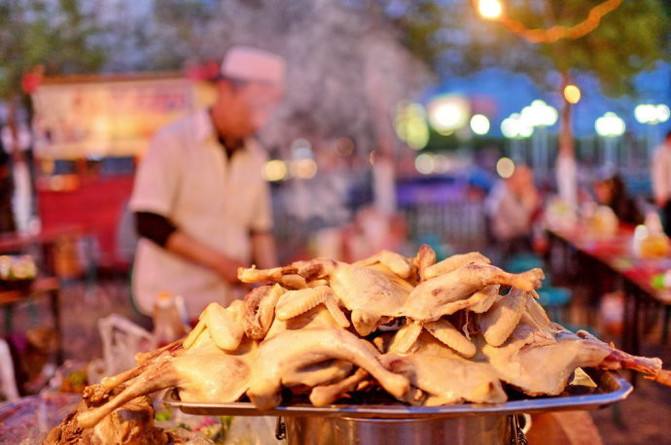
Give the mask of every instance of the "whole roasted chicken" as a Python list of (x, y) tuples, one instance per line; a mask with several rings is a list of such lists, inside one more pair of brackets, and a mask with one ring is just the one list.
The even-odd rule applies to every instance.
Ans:
[[(242, 299), (225, 307), (213, 302), (203, 311), (195, 328), (185, 339), (137, 357), (136, 367), (85, 389), (82, 406), (54, 431), (61, 436), (69, 431), (93, 431), (145, 396), (164, 389), (175, 388), (183, 401), (224, 403), (247, 399), (263, 411), (284, 402), (307, 400), (320, 407), (359, 394), (385, 393), (398, 401), (416, 405), (439, 405), (453, 403), (500, 403), (507, 400), (506, 388), (513, 387), (530, 396), (561, 395), (577, 368), (630, 369), (671, 387), (671, 378), (659, 359), (631, 356), (581, 331), (575, 334), (550, 321), (535, 297), (544, 275), (540, 268), (512, 275), (491, 264), (488, 258), (477, 252), (455, 255), (437, 263), (432, 248), (423, 245), (414, 258), (386, 251), (352, 264), (325, 259), (298, 262), (272, 269), (240, 268), (238, 275), (242, 282), (259, 285)], [(157, 440), (163, 437), (150, 428)]]

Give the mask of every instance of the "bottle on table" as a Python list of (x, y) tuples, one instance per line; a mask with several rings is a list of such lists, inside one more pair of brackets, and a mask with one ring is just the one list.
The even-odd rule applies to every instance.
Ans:
[(186, 334), (185, 326), (180, 315), (177, 298), (168, 292), (160, 292), (155, 299), (153, 314), (154, 330), (154, 335), (158, 346), (161, 347), (180, 338)]

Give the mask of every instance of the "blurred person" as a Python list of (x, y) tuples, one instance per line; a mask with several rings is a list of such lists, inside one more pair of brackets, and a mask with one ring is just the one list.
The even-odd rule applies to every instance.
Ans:
[(11, 166), (10, 157), (5, 148), (2, 138), (0, 138), (0, 233), (11, 233), (15, 231), (16, 227), (12, 204), (12, 199), (14, 191), (14, 184), (11, 171)]
[(539, 214), (541, 203), (539, 194), (533, 180), (532, 170), (527, 165), (517, 165), (513, 173), (509, 178), (500, 180), (495, 184), (487, 198), (485, 204), (491, 234), (502, 250), (503, 255), (507, 256), (524, 251), (531, 250), (532, 242), (532, 227), (535, 219)]
[(671, 131), (667, 132), (664, 142), (654, 151), (651, 167), (651, 173), (653, 193), (656, 204), (661, 214), (664, 231), (667, 235), (671, 236)]
[(610, 207), (620, 221), (628, 224), (635, 225), (643, 223), (644, 219), (635, 202), (628, 194), (624, 183), (620, 175), (615, 172), (607, 172), (600, 175), (594, 183), (594, 192), (598, 204)]
[(285, 61), (277, 55), (250, 47), (233, 47), (226, 55), (215, 83), (217, 95), (215, 102), (209, 109), (199, 110), (160, 130), (153, 140), (138, 170), (130, 203), (139, 237), (133, 275), (133, 296), (141, 312), (151, 314), (156, 296), (165, 291), (184, 297), (188, 316), (193, 319), (213, 300), (227, 305), (235, 296), (233, 285), (237, 282), (237, 269), (253, 262), (263, 269), (276, 264), (275, 242), (271, 233), (272, 219), (269, 187), (261, 175), (267, 157), (253, 137), (281, 101), (284, 89)]

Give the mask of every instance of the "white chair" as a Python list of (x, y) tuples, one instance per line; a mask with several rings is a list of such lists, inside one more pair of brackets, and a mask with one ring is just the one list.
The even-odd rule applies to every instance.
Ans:
[(15, 401), (20, 398), (17, 387), (14, 372), (13, 363), (8, 344), (4, 339), (0, 339), (0, 389), (6, 398), (10, 401)]
[(113, 314), (105, 318), (98, 320), (98, 326), (103, 348), (103, 357), (106, 375), (114, 375), (131, 368), (135, 366), (135, 358), (136, 353), (149, 351), (156, 348), (156, 342), (153, 335), (144, 329), (124, 317), (116, 314)]

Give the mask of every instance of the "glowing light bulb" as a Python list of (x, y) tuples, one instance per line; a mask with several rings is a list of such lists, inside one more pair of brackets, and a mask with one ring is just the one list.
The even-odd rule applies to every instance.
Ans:
[(563, 93), (565, 100), (571, 104), (575, 104), (579, 102), (581, 98), (581, 91), (576, 85), (570, 84), (564, 88)]
[(473, 132), (478, 135), (484, 135), (488, 133), (490, 128), (490, 122), (488, 118), (484, 115), (480, 114), (476, 114), (471, 117), (470, 123), (470, 127)]
[(502, 17), (503, 11), (503, 6), (500, 0), (479, 0), (477, 6), (479, 14), (484, 18), (488, 20), (496, 20)]
[(497, 161), (496, 168), (497, 174), (502, 178), (506, 179), (511, 177), (514, 173), (515, 169), (515, 164), (513, 160), (507, 157), (502, 157)]

